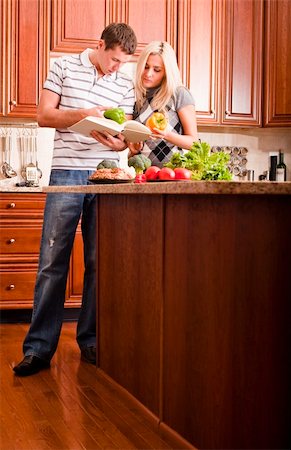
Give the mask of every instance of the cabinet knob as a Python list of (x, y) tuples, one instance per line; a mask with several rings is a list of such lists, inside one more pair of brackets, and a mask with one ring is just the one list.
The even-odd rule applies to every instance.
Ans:
[(15, 239), (13, 238), (12, 238), (8, 240), (8, 244), (14, 244), (15, 243)]
[(15, 285), (14, 284), (10, 284), (8, 287), (8, 290), (14, 290), (15, 289)]
[(230, 116), (230, 111), (226, 110), (225, 113), (226, 116)]
[(8, 103), (12, 106), (16, 106), (17, 104), (18, 103), (14, 100), (12, 100)]
[(16, 207), (16, 205), (13, 201), (12, 203), (8, 204), (8, 208), (11, 208), (12, 209)]

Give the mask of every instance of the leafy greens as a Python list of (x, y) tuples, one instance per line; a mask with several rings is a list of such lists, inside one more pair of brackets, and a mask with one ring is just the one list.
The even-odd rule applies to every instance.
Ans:
[(167, 167), (174, 169), (178, 167), (182, 167), (192, 171), (192, 180), (232, 180), (232, 175), (227, 166), (229, 159), (229, 155), (223, 152), (210, 153), (210, 145), (205, 142), (195, 141), (192, 145), (191, 149), (183, 155), (179, 153), (174, 153), (169, 162), (163, 165)]

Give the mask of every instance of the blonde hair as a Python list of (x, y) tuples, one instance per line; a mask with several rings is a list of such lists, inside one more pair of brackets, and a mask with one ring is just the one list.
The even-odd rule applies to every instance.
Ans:
[(152, 104), (153, 109), (163, 111), (166, 106), (175, 92), (177, 87), (182, 85), (181, 75), (178, 66), (175, 52), (169, 43), (162, 41), (152, 41), (142, 51), (138, 59), (136, 70), (136, 80), (135, 84), (136, 94), (136, 107), (138, 112), (141, 109), (146, 97), (146, 90), (142, 84), (142, 75), (146, 65), (148, 58), (151, 54), (157, 54), (162, 58), (165, 70), (165, 76), (162, 81), (161, 86), (158, 92), (154, 97), (151, 104)]

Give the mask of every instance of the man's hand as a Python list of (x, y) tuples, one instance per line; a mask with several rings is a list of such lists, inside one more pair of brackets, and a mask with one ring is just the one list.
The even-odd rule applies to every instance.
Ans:
[(108, 109), (108, 107), (102, 106), (98, 106), (88, 109), (85, 110), (88, 116), (103, 117), (104, 117), (103, 112)]
[(122, 134), (118, 134), (118, 135), (114, 137), (105, 131), (101, 133), (95, 130), (91, 132), (91, 136), (105, 146), (109, 147), (111, 150), (116, 151), (122, 151), (126, 149), (127, 148), (127, 144), (124, 139), (124, 137)]

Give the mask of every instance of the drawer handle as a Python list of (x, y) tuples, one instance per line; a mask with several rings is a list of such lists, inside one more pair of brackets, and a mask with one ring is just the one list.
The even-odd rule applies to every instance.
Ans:
[(13, 201), (12, 203), (8, 204), (8, 208), (11, 208), (12, 209), (16, 207), (16, 205)]
[(14, 284), (10, 284), (8, 287), (8, 290), (14, 290), (15, 289), (15, 285)]
[(8, 244), (14, 244), (16, 240), (13, 238), (12, 238), (8, 240)]

